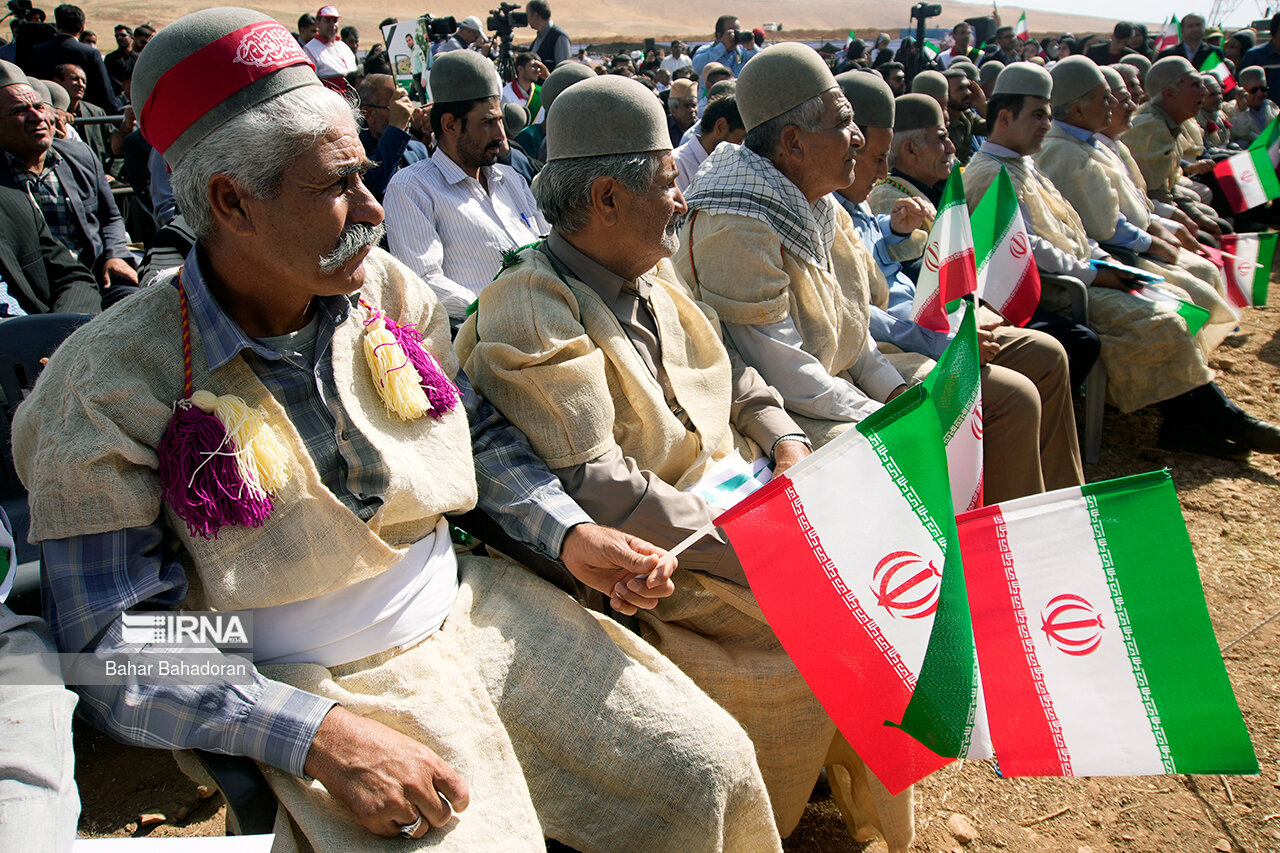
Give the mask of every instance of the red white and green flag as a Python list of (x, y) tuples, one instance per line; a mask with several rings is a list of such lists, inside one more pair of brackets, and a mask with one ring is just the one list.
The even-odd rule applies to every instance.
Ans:
[(1030, 39), (1030, 35), (1026, 18), (1025, 10), (1018, 20), (1014, 28), (1014, 34), (1020, 41), (1026, 41)]
[(1219, 52), (1215, 51), (1209, 54), (1200, 67), (1200, 72), (1210, 74), (1218, 80), (1224, 94), (1229, 94), (1238, 84)]
[(1276, 177), (1275, 151), (1280, 150), (1280, 116), (1252, 142), (1247, 150), (1219, 162), (1214, 168), (1214, 173), (1225, 197), (1234, 213), (1240, 213), (1280, 197), (1280, 180)]
[(1166, 19), (1156, 39), (1154, 50), (1159, 51), (1171, 47), (1176, 46), (1180, 39), (1180, 23), (1176, 15), (1173, 15), (1171, 19)]
[(951, 332), (951, 327), (946, 306), (950, 302), (975, 291), (977, 286), (973, 235), (958, 162), (953, 168), (946, 184), (924, 252), (910, 317), (915, 322), (934, 331)]
[(1223, 234), (1221, 239), (1222, 253), (1226, 262), (1224, 269), (1228, 301), (1238, 307), (1263, 306), (1267, 302), (1270, 275), (1278, 236), (1277, 232)]
[(972, 300), (965, 300), (964, 314), (957, 333), (923, 383), (933, 401), (939, 417), (946, 454), (953, 506), (958, 511), (973, 510), (983, 505), (983, 431), (980, 365), (976, 331), (975, 309)]
[[(977, 672), (939, 418), (926, 388), (918, 384), (714, 520), (728, 535), (745, 569), (750, 585), (773, 630), (837, 726), (883, 784), (895, 793), (950, 762), (943, 755), (985, 754), (985, 724), (978, 718)], [(898, 726), (900, 722), (922, 732), (918, 741)]]
[(1195, 336), (1208, 322), (1212, 314), (1206, 309), (1190, 301), (1182, 299), (1156, 285), (1148, 283), (1129, 291), (1134, 295), (1163, 306), (1179, 315), (1186, 324), (1188, 335)]
[(1013, 186), (1006, 170), (1002, 167), (999, 175), (987, 190), (973, 211), (971, 222), (977, 266), (977, 292), (979, 297), (1014, 325), (1023, 326), (1030, 320), (1040, 300), (1041, 284), (1037, 268), (1031, 253), (1029, 240)]
[(1213, 634), (1194, 556), (1169, 472), (1159, 471), (1025, 498), (964, 514), (957, 519), (991, 738), (1002, 775), (1074, 776), (1191, 773), (1257, 773), (1258, 765)]

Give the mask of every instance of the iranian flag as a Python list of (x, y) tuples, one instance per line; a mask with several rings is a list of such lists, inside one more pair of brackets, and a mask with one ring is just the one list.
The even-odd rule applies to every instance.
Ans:
[(912, 320), (934, 331), (951, 332), (946, 304), (975, 291), (977, 285), (973, 238), (959, 163), (952, 170), (944, 190), (923, 256), (910, 316)]
[(1224, 234), (1221, 239), (1222, 250), (1226, 264), (1224, 268), (1228, 300), (1237, 307), (1262, 306), (1266, 304), (1273, 259), (1279, 234), (1275, 232)]
[(983, 505), (983, 431), (980, 363), (976, 332), (975, 305), (967, 299), (957, 334), (923, 382), (938, 412), (946, 454), (953, 507), (959, 511), (973, 510)]
[(1201, 72), (1210, 74), (1218, 80), (1224, 94), (1230, 93), (1238, 84), (1228, 68), (1221, 55), (1216, 51), (1209, 54), (1200, 67)]
[(1039, 274), (1030, 250), (1030, 243), (1014, 189), (1006, 170), (1002, 167), (996, 180), (987, 190), (973, 212), (971, 222), (977, 265), (977, 290), (979, 297), (1014, 325), (1024, 326), (1031, 318), (1040, 300), (1041, 290)]
[(1021, 15), (1014, 28), (1014, 34), (1020, 41), (1028, 41), (1030, 37), (1025, 11)]
[(921, 51), (925, 59), (929, 61), (936, 60), (940, 52), (938, 46), (930, 41), (926, 40), (921, 43)]
[(1157, 38), (1154, 47), (1155, 51), (1160, 51), (1170, 47), (1176, 46), (1180, 39), (1180, 24), (1176, 15), (1173, 15), (1171, 19), (1167, 19), (1163, 25)]
[(1134, 296), (1159, 304), (1176, 313), (1184, 320), (1189, 335), (1195, 336), (1208, 322), (1212, 314), (1206, 309), (1188, 300), (1184, 300), (1153, 284), (1148, 283), (1129, 291)]
[(1213, 634), (1194, 557), (1171, 478), (1165, 470), (1020, 499), (962, 515), (957, 520), (990, 732), (1001, 774), (1066, 776), (1195, 773), (1257, 773), (1258, 765)]
[(1252, 143), (1247, 150), (1219, 162), (1214, 168), (1214, 173), (1224, 194), (1234, 213), (1240, 213), (1280, 197), (1280, 182), (1277, 178), (1273, 150), (1280, 146), (1280, 116)]
[[(894, 794), (951, 761), (939, 754), (968, 755), (986, 727), (978, 716), (977, 672), (939, 418), (926, 387), (918, 384), (714, 520), (728, 535), (771, 627), (834, 722), (882, 783)], [(896, 725), (906, 717), (923, 732), (921, 743)]]

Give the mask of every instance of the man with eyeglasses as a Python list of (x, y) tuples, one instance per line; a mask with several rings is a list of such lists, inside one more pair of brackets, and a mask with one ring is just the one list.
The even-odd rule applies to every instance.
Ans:
[(1240, 71), (1238, 82), (1247, 97), (1243, 106), (1234, 103), (1227, 106), (1226, 113), (1231, 125), (1230, 130), (1232, 139), (1245, 147), (1260, 135), (1280, 112), (1280, 108), (1269, 97), (1265, 70), (1258, 66), (1251, 66)]
[(1270, 40), (1247, 51), (1241, 58), (1238, 71), (1253, 66), (1261, 66), (1265, 72), (1271, 101), (1280, 101), (1280, 12), (1272, 17), (1270, 28)]

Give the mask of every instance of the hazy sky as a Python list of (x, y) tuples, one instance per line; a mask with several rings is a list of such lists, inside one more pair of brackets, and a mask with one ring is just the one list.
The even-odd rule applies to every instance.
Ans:
[[(1019, 0), (1020, 5), (1027, 7), (1029, 25), (1032, 30), (1036, 30), (1033, 10), (1068, 11), (1114, 19), (1125, 19), (1159, 24), (1169, 16), (1171, 11), (1181, 17), (1187, 13), (1198, 12), (1207, 16), (1212, 6), (1212, 2), (1203, 0), (1176, 0), (1172, 3), (1167, 0), (1068, 0)], [(1255, 18), (1265, 17), (1265, 5), (1261, 8), (1256, 0), (1241, 0), (1236, 10), (1227, 17), (1226, 23), (1237, 27), (1246, 26)], [(1003, 15), (1010, 18), (1009, 23), (1016, 21), (1016, 15)]]

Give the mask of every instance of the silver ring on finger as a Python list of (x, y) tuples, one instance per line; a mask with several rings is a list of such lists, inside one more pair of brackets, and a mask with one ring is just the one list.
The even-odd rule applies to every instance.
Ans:
[(423, 823), (423, 818), (420, 812), (416, 820), (410, 824), (399, 826), (399, 835), (405, 838), (412, 839)]

